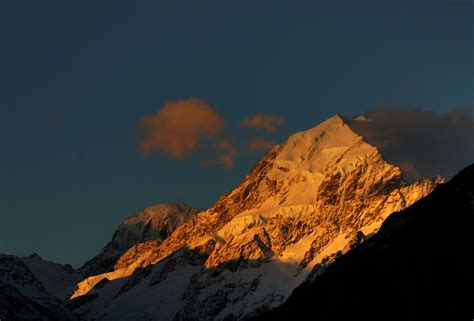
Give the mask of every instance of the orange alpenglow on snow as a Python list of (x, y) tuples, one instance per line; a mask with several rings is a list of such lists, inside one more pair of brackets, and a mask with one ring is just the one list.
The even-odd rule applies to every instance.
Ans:
[[(230, 313), (238, 318), (252, 315), (265, 305), (265, 309), (278, 306), (290, 295), (291, 291), (313, 273), (319, 273), (339, 255), (347, 251), (378, 230), (385, 219), (393, 212), (402, 210), (430, 192), (440, 182), (438, 178), (420, 180), (411, 185), (405, 182), (399, 168), (387, 163), (376, 148), (368, 144), (337, 115), (313, 128), (293, 134), (283, 143), (275, 146), (260, 160), (236, 188), (223, 196), (210, 208), (198, 213), (176, 229), (160, 243), (149, 241), (135, 245), (122, 255), (111, 270), (88, 278), (81, 282), (71, 299), (85, 295), (93, 289), (93, 299), (77, 308), (79, 313), (98, 314), (111, 320), (124, 312), (128, 302), (136, 302), (142, 308), (127, 312), (131, 318), (137, 319), (158, 313), (161, 320), (170, 320), (177, 316), (194, 319), (209, 317), (209, 311), (200, 309), (204, 304), (214, 311), (214, 319), (222, 319)], [(98, 288), (94, 288), (104, 278), (112, 281)], [(139, 297), (134, 289), (137, 285), (141, 289)]]

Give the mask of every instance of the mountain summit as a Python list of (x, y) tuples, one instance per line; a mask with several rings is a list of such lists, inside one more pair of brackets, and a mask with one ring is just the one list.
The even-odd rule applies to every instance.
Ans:
[(399, 168), (387, 163), (376, 148), (368, 144), (338, 116), (334, 116), (314, 128), (291, 135), (285, 142), (272, 148), (255, 166), (236, 188), (223, 196), (210, 208), (197, 214), (181, 225), (160, 243), (149, 241), (140, 244), (139, 256), (133, 247), (119, 258), (112, 271), (91, 276), (80, 283), (72, 298), (72, 307), (85, 319), (118, 320), (144, 319), (161, 320), (238, 320), (250, 317), (282, 304), (294, 288), (306, 280), (314, 280), (340, 255), (355, 247), (376, 232), (387, 217), (393, 212), (402, 210), (432, 191), (440, 178), (420, 180), (410, 185), (405, 181)]

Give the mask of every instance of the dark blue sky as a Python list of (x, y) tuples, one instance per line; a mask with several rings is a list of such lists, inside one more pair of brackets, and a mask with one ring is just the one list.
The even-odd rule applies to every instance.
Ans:
[(280, 142), (290, 133), (311, 127), (333, 114), (360, 114), (381, 106), (397, 108), (420, 107), (440, 114), (474, 103), (474, 1), (464, 0), (392, 2), (389, 6), (381, 1), (172, 1), (57, 1), (12, 1), (0, 3), (0, 216), (0, 252), (24, 255), (35, 252), (53, 260), (78, 264), (95, 254), (109, 240), (120, 221), (142, 208), (156, 203), (183, 200), (196, 207), (206, 207), (239, 182), (261, 155), (241, 155), (232, 170), (202, 165), (202, 152), (180, 161), (162, 157), (142, 158), (133, 137), (141, 117), (155, 113), (168, 101), (200, 96), (226, 119), (226, 132), (236, 132), (241, 119), (256, 113), (280, 115), (288, 122), (272, 139)]

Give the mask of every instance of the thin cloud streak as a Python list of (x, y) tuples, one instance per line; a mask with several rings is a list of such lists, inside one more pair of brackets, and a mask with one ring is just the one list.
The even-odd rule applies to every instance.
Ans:
[(237, 150), (234, 146), (233, 141), (230, 139), (226, 139), (219, 141), (216, 145), (216, 147), (221, 153), (216, 161), (216, 164), (220, 165), (227, 169), (231, 169), (234, 167), (235, 163), (235, 159), (238, 155), (239, 154)]
[(254, 137), (248, 142), (247, 147), (247, 151), (250, 152), (265, 152), (267, 151), (276, 145), (277, 144), (273, 141), (267, 140), (265, 138), (259, 137)]
[(286, 124), (285, 119), (279, 116), (273, 115), (259, 114), (255, 115), (247, 118), (241, 121), (240, 125), (243, 127), (259, 129), (264, 130), (268, 133), (271, 134), (275, 132), (277, 128), (281, 126)]

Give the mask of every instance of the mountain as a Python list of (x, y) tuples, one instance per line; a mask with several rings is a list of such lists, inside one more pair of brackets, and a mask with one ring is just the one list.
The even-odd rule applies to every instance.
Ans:
[(449, 182), (439, 186), (429, 195), (405, 210), (391, 215), (383, 224), (379, 232), (364, 244), (338, 259), (314, 283), (306, 282), (297, 288), (283, 305), (255, 319), (259, 321), (272, 320), (449, 320), (472, 320), (474, 316), (472, 294), (474, 290), (472, 261), (474, 252), (472, 234), (474, 210), (474, 163), (462, 171)]
[(78, 320), (72, 312), (68, 310), (62, 302), (47, 292), (43, 285), (33, 274), (21, 259), (15, 256), (0, 254), (0, 320), (17, 321), (33, 320), (50, 321), (61, 321)]
[(335, 259), (372, 236), (391, 213), (402, 210), (428, 194), (441, 181), (439, 177), (420, 180), (410, 185), (405, 181), (399, 168), (387, 163), (376, 148), (368, 144), (336, 115), (314, 128), (292, 135), (283, 143), (274, 147), (258, 162), (237, 188), (224, 195), (208, 210), (200, 212), (178, 227), (164, 241), (147, 240), (124, 252), (108, 272), (90, 276), (80, 283), (69, 304), (83, 319), (118, 320), (238, 320), (254, 316), (282, 304), (296, 287), (308, 278), (314, 279)]
[(82, 275), (87, 276), (113, 271), (118, 259), (128, 250), (133, 247), (131, 251), (140, 252), (139, 244), (147, 241), (151, 241), (158, 245), (180, 225), (184, 223), (197, 214), (199, 210), (192, 208), (184, 203), (176, 204), (158, 204), (144, 209), (138, 213), (129, 217), (121, 223), (115, 232), (110, 242), (101, 250), (99, 254), (84, 264), (79, 270)]
[(70, 297), (74, 291), (77, 283), (83, 279), (81, 275), (69, 265), (64, 265), (44, 260), (36, 253), (26, 257), (22, 257), (21, 260), (29, 269), (34, 276), (40, 281), (48, 293), (63, 301)]
[(114, 234), (112, 239), (97, 256), (87, 262), (78, 270), (73, 269), (69, 264), (63, 265), (45, 260), (35, 253), (27, 257), (20, 257), (0, 254), (0, 320), (75, 320), (76, 316), (67, 308), (64, 302), (72, 295), (78, 283), (84, 279), (88, 274), (101, 273), (113, 269), (115, 264), (122, 254), (128, 250), (136, 255), (140, 253), (137, 249), (141, 242), (150, 241), (154, 244), (158, 244), (180, 225), (186, 222), (200, 211), (182, 203), (176, 204), (160, 204), (149, 207), (123, 221)]

